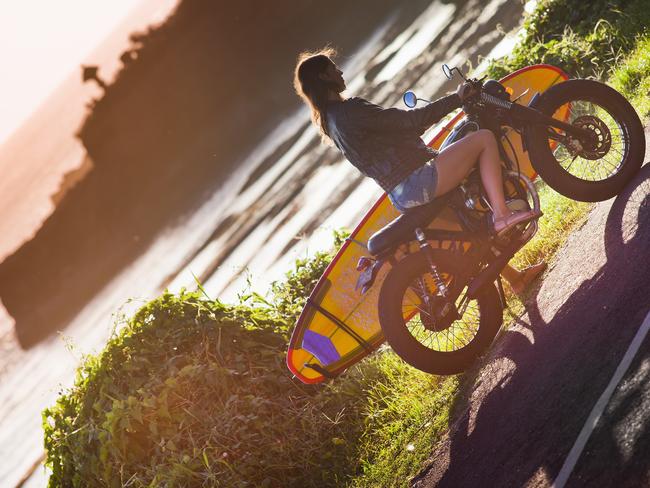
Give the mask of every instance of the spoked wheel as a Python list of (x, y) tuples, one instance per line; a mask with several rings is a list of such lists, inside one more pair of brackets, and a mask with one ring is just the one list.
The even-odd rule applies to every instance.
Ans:
[(485, 286), (474, 300), (462, 301), (466, 284), (462, 272), (462, 256), (448, 251), (434, 250), (434, 259), (441, 277), (449, 289), (454, 307), (450, 305), (437, 291), (426, 256), (420, 252), (406, 257), (390, 270), (383, 283), (379, 297), (379, 316), (381, 327), (388, 342), (396, 353), (409, 364), (425, 372), (442, 375), (457, 374), (467, 369), (491, 344), (502, 322), (502, 312), (496, 287), (492, 284)]
[(569, 80), (552, 87), (542, 95), (534, 107), (546, 114), (587, 131), (591, 136), (586, 140), (580, 140), (558, 129), (541, 125), (534, 125), (526, 129), (526, 142), (533, 165), (543, 179), (558, 192), (576, 200), (595, 202), (605, 200), (619, 194), (641, 167), (645, 150), (645, 139), (642, 125), (634, 109), (624, 97), (609, 86), (590, 80)]

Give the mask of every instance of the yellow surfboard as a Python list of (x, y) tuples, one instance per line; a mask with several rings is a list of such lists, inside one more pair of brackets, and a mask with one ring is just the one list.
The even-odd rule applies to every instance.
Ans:
[[(384, 339), (378, 318), (378, 295), (384, 278), (390, 268), (389, 264), (383, 266), (370, 290), (363, 295), (355, 288), (359, 273), (356, 268), (359, 258), (368, 254), (366, 245), (371, 236), (400, 214), (384, 194), (368, 212), (343, 245), (313, 290), (298, 320), (290, 341), (287, 358), (287, 366), (303, 383), (318, 383), (329, 377), (334, 377), (370, 353), (383, 343)], [(568, 79), (568, 75), (558, 68), (548, 65), (534, 65), (518, 70), (499, 81), (512, 91), (512, 99), (523, 94), (517, 103), (527, 105), (535, 94), (543, 92), (553, 85)], [(507, 135), (516, 151), (516, 156), (509, 145), (505, 143), (505, 149), (511, 160), (518, 159), (521, 172), (534, 179), (536, 175), (527, 154), (523, 152), (520, 135), (510, 128)], [(430, 224), (431, 228), (455, 230), (459, 228), (452, 213), (447, 209)], [(438, 148), (464, 113), (460, 112), (436, 134), (429, 144), (432, 148)]]

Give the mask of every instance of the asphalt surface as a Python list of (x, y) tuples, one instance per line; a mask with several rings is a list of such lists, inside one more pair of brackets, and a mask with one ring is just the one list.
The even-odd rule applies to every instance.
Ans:
[[(597, 204), (584, 226), (573, 233), (543, 281), (527, 300), (526, 314), (502, 335), (492, 350), (464, 379), (464, 387), (454, 407), (453, 420), (449, 433), (434, 449), (426, 468), (409, 483), (417, 487), (541, 487), (552, 486), (592, 409), (607, 386), (642, 323), (650, 311), (650, 165), (646, 164), (633, 182), (615, 199)], [(650, 486), (650, 338), (646, 337), (627, 372), (616, 388), (565, 486), (631, 487)]]

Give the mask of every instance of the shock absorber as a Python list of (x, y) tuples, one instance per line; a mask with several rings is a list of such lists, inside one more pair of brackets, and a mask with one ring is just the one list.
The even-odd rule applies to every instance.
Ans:
[(432, 277), (437, 288), (441, 295), (445, 298), (447, 298), (449, 291), (446, 285), (439, 274), (437, 267), (432, 257), (431, 248), (426, 240), (424, 232), (420, 228), (416, 228), (415, 233), (420, 248), (427, 258), (430, 268)]

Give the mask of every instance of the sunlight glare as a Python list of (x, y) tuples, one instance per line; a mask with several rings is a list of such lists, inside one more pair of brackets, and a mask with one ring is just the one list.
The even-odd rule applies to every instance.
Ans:
[(44, 100), (59, 84), (79, 66), (82, 62), (142, 0), (113, 0), (109, 2), (89, 2), (85, 0), (63, 0), (56, 2), (41, 0), (23, 0), (0, 2), (0, 57), (3, 61), (3, 68), (0, 80), (0, 113), (4, 114), (0, 121), (0, 144), (4, 141)]

